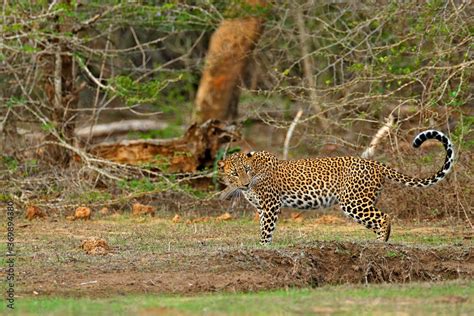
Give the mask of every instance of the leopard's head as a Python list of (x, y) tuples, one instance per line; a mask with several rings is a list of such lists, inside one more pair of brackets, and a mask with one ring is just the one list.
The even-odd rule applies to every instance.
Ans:
[(251, 153), (246, 154), (242, 153), (234, 153), (225, 159), (218, 161), (218, 168), (219, 174), (223, 180), (226, 185), (231, 185), (239, 188), (244, 189), (250, 184), (251, 177), (250, 173), (252, 168), (248, 159), (251, 157)]
[(221, 198), (224, 199), (228, 197), (234, 193), (240, 190), (248, 190), (252, 180), (252, 167), (250, 159), (253, 153), (234, 153), (228, 157), (218, 162), (218, 170), (219, 176), (227, 186), (221, 195)]
[(225, 159), (218, 162), (218, 166), (219, 176), (228, 187), (222, 193), (220, 197), (224, 199), (236, 192), (249, 190), (263, 178), (268, 174), (270, 170), (276, 167), (278, 163), (278, 158), (273, 154), (265, 151), (253, 152), (254, 151), (246, 153), (234, 153)]

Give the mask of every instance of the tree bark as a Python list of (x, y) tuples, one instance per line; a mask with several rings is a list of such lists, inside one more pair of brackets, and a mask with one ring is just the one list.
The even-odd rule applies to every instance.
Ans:
[(181, 172), (192, 173), (207, 167), (212, 167), (218, 152), (222, 145), (234, 141), (240, 140), (240, 135), (235, 126), (230, 125), (214, 120), (210, 120), (202, 124), (192, 124), (183, 136), (179, 138), (162, 140), (158, 139), (146, 140), (126, 140), (118, 142), (106, 143), (101, 143), (93, 146), (89, 151), (93, 155), (116, 162), (137, 165), (145, 163), (150, 163), (154, 168), (171, 173)]
[[(79, 91), (75, 88), (75, 72), (73, 59), (66, 45), (62, 39), (54, 39), (52, 42), (55, 48), (56, 52), (48, 56), (45, 64), (44, 71), (46, 80), (45, 85), (45, 89), (51, 108), (50, 120), (56, 130), (57, 136), (53, 135), (48, 136), (46, 140), (57, 141), (56, 137), (59, 136), (68, 143), (72, 144), (74, 136), (75, 122), (73, 115), (78, 103), (78, 95)], [(63, 147), (51, 145), (47, 147), (44, 157), (50, 161), (63, 166), (67, 166), (72, 157), (72, 153), (65, 151)], [(59, 16), (56, 16), (54, 21), (58, 33), (70, 32), (74, 29), (71, 22), (59, 22)], [(71, 5), (70, 1), (64, 0), (61, 2)]]
[[(261, 34), (263, 22), (262, 17), (243, 17), (241, 18), (223, 20), (211, 38), (206, 62), (196, 96), (193, 117), (194, 122), (200, 124), (210, 119), (217, 119), (223, 121), (227, 121), (236, 119), (238, 113), (237, 109), (240, 92), (238, 87), (249, 56)], [(246, 3), (252, 6), (261, 6), (265, 5), (265, 1), (261, 0), (247, 0)]]
[(309, 36), (305, 24), (302, 5), (295, 5), (296, 17), (296, 23), (298, 30), (298, 35), (303, 63), (304, 86), (309, 89), (309, 96), (311, 105), (318, 117), (322, 129), (327, 129), (328, 127), (326, 116), (324, 112), (324, 103), (322, 99), (316, 92), (316, 83), (314, 79), (314, 69), (313, 60), (310, 55)]
[(74, 134), (77, 139), (83, 142), (92, 139), (102, 138), (126, 134), (130, 132), (145, 132), (155, 130), (163, 129), (168, 127), (168, 123), (164, 122), (146, 119), (144, 120), (125, 120), (117, 121), (109, 123), (98, 124), (91, 126), (86, 126), (78, 128), (75, 128)]

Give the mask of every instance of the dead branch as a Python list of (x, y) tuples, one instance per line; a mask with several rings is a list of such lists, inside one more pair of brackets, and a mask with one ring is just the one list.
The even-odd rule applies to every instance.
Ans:
[(367, 159), (372, 158), (375, 152), (375, 147), (378, 145), (382, 138), (389, 134), (390, 130), (394, 125), (395, 121), (394, 117), (391, 113), (386, 119), (384, 124), (377, 132), (370, 143), (370, 144), (366, 149), (361, 155), (362, 158)]
[(310, 95), (310, 101), (316, 113), (319, 114), (322, 112), (322, 108), (320, 104), (318, 96), (316, 92), (316, 84), (314, 78), (314, 70), (313, 61), (310, 55), (310, 48), (308, 44), (309, 37), (306, 29), (304, 17), (301, 6), (296, 6), (296, 23), (298, 30), (298, 36), (300, 47), (303, 63), (303, 68), (304, 78), (309, 89)]
[(82, 139), (86, 139), (90, 136), (91, 138), (104, 137), (114, 135), (127, 133), (131, 131), (140, 132), (144, 132), (152, 130), (158, 130), (166, 128), (168, 124), (164, 122), (160, 122), (152, 120), (124, 120), (120, 121), (92, 126), (87, 126), (75, 129), (75, 136)]
[(61, 111), (62, 107), (63, 107), (62, 100), (62, 71), (63, 67), (62, 66), (61, 47), (62, 46), (58, 46), (58, 49), (55, 55), (54, 72), (53, 81), (54, 79), (54, 93), (53, 102), (55, 110), (55, 112)]
[(222, 144), (240, 139), (240, 134), (233, 125), (229, 126), (217, 120), (209, 120), (202, 124), (195, 124), (191, 125), (183, 136), (179, 138), (160, 140), (161, 139), (145, 140), (138, 140), (103, 143), (95, 145), (90, 149), (90, 153), (96, 156), (119, 163), (123, 163), (135, 165), (146, 163), (151, 163), (158, 169), (165, 171), (174, 173), (179, 172), (194, 172), (203, 167), (212, 165), (219, 149)]
[(286, 135), (285, 141), (284, 144), (284, 148), (283, 159), (285, 160), (288, 158), (289, 144), (294, 130), (300, 118), (303, 113), (303, 109), (299, 109), (290, 126)]

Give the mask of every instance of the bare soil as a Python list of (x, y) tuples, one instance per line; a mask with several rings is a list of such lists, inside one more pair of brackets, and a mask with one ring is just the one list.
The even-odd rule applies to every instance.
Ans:
[[(21, 228), (19, 252), (24, 254), (18, 258), (17, 294), (23, 296), (44, 295), (48, 296), (101, 297), (139, 293), (166, 293), (193, 294), (209, 292), (239, 292), (294, 287), (316, 287), (329, 284), (402, 283), (417, 281), (438, 281), (474, 278), (474, 252), (471, 241), (438, 246), (382, 243), (371, 241), (310, 241), (282, 247), (265, 247), (241, 244), (240, 236), (233, 237), (210, 244), (211, 236), (226, 230), (233, 231), (228, 221), (224, 223), (213, 220), (197, 224), (193, 222), (173, 224), (171, 219), (166, 219), (166, 231), (161, 231), (164, 219), (144, 217), (142, 221), (135, 218), (125, 219), (126, 223), (119, 227), (111, 226), (102, 220), (84, 222), (44, 221), (33, 222)], [(320, 228), (326, 228), (346, 226), (350, 229), (360, 229), (347, 224), (343, 218), (326, 215), (315, 220), (305, 220), (301, 224), (289, 217), (280, 224), (281, 236), (290, 231)], [(94, 234), (107, 238), (112, 250), (102, 255), (87, 255), (80, 247), (80, 240)], [(166, 247), (167, 244), (175, 243), (174, 235), (182, 234), (185, 239), (180, 247)], [(257, 228), (257, 224), (251, 221), (251, 215), (247, 215), (244, 225)], [(187, 232), (206, 230), (206, 234), (193, 237)], [(420, 234), (428, 234), (432, 231), (428, 228), (418, 228)], [(117, 235), (126, 235), (122, 241), (113, 238)], [(247, 234), (248, 230), (242, 229), (242, 234)], [(122, 227), (130, 227), (126, 232)], [(248, 238), (257, 238), (256, 234)]]
[[(156, 271), (140, 270), (138, 257), (136, 265), (117, 267), (96, 266), (85, 269), (77, 269), (71, 264), (44, 271), (33, 270), (27, 275), (22, 276), (23, 289), (21, 295), (39, 291), (44, 295), (88, 296), (96, 297), (135, 293), (169, 293), (192, 294), (204, 292), (231, 291), (250, 291), (291, 287), (315, 287), (327, 284), (396, 282), (403, 283), (415, 281), (439, 281), (474, 277), (474, 253), (471, 249), (432, 249), (410, 248), (400, 246), (369, 244), (363, 246), (353, 243), (325, 242), (311, 247), (299, 247), (282, 250), (268, 250), (264, 249), (252, 250), (226, 251), (205, 255), (186, 256), (169, 254), (153, 258), (159, 261), (178, 261), (184, 264), (180, 266), (170, 266), (165, 264), (163, 268)], [(387, 253), (396, 253), (395, 257), (387, 257)]]

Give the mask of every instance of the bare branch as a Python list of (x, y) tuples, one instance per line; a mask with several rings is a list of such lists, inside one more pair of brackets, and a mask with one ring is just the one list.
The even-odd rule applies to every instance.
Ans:
[(293, 133), (296, 126), (299, 120), (303, 113), (303, 109), (299, 109), (292, 122), (287, 132), (285, 139), (284, 146), (283, 159), (286, 160), (288, 159), (289, 144)]
[(164, 122), (160, 122), (152, 120), (123, 120), (119, 121), (110, 123), (99, 124), (91, 126), (87, 126), (75, 129), (75, 135), (80, 138), (88, 138), (90, 132), (90, 137), (94, 138), (99, 137), (103, 137), (112, 135), (119, 134), (127, 133), (131, 131), (136, 131), (143, 132), (153, 130), (158, 130), (166, 128), (168, 124)]
[(391, 113), (386, 119), (384, 124), (377, 132), (372, 139), (369, 146), (366, 149), (361, 155), (362, 158), (367, 159), (372, 158), (375, 152), (375, 148), (386, 135), (388, 135), (395, 122), (394, 116)]

